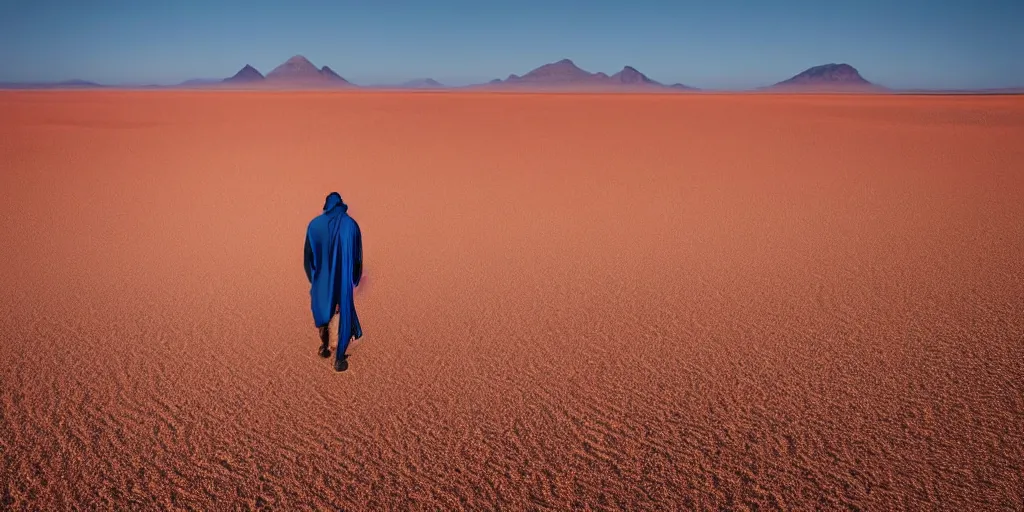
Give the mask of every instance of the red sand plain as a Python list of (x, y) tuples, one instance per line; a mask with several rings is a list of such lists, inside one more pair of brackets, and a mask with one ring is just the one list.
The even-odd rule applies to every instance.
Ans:
[[(44, 92), (0, 93), (0, 301), (0, 454), (0, 509), (280, 508), (411, 509), (874, 509), (1021, 510), (1024, 502), (1024, 105), (1023, 97), (189, 92)], [(350, 347), (350, 370), (338, 374), (318, 356), (301, 257), (304, 229), (330, 190), (340, 191), (363, 230), (367, 280), (356, 296), (365, 336)]]

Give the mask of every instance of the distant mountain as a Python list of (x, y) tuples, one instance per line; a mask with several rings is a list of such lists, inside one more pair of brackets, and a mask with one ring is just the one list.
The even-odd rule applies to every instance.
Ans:
[(521, 77), (512, 74), (506, 81), (509, 82), (534, 82), (551, 83), (584, 82), (593, 81), (597, 78), (602, 78), (580, 68), (571, 59), (563, 59), (556, 62), (543, 65), (527, 73)]
[(328, 67), (318, 68), (302, 55), (295, 55), (282, 64), (275, 68), (266, 75), (267, 84), (298, 86), (345, 86), (351, 84)]
[(182, 86), (189, 87), (210, 85), (222, 82), (224, 80), (216, 79), (192, 79), (181, 82), (177, 86)]
[(505, 80), (491, 83), (507, 86), (537, 86), (541, 87), (562, 86), (577, 86), (598, 85), (604, 83), (608, 77), (603, 73), (591, 73), (579, 68), (571, 59), (563, 59), (556, 62), (545, 64), (521, 76), (514, 74), (509, 75)]
[(70, 80), (58, 82), (54, 84), (57, 87), (65, 87), (70, 88), (83, 87), (87, 88), (98, 87), (104, 87), (101, 84), (94, 82), (84, 80), (80, 80), (74, 79), (75, 80)]
[[(496, 78), (486, 83), (464, 86), (446, 86), (431, 78), (421, 78), (397, 84), (367, 85), (368, 89), (456, 89), (564, 91), (628, 91), (653, 92), (700, 91), (682, 83), (665, 84), (652, 79), (632, 66), (626, 66), (612, 75), (601, 72), (592, 73), (579, 67), (571, 60), (567, 58), (542, 65), (522, 75), (511, 74), (505, 79)], [(296, 88), (357, 87), (326, 65), (319, 68), (302, 55), (295, 55), (265, 75), (252, 66), (247, 64), (231, 77), (224, 79), (190, 79), (175, 85), (153, 85), (142, 83), (127, 83), (106, 85), (84, 80), (72, 80), (49, 82), (0, 82), (0, 89), (78, 89), (101, 88), (109, 89), (212, 88)], [(749, 90), (787, 93), (822, 92), (888, 93), (897, 94), (1024, 95), (1024, 87), (957, 89), (902, 89), (888, 88), (871, 82), (864, 78), (857, 69), (847, 63), (829, 63), (809, 68), (786, 80), (767, 86)]]
[(265, 77), (260, 72), (250, 65), (247, 64), (233, 76), (223, 80), (224, 83), (239, 84), (248, 84), (261, 82), (265, 80)]
[(693, 88), (679, 84), (675, 86), (667, 86), (651, 79), (630, 65), (610, 76), (602, 72), (592, 73), (580, 68), (571, 59), (563, 59), (556, 62), (543, 65), (521, 76), (513, 74), (503, 80), (497, 79), (474, 87), (493, 88), (581, 89), (590, 90), (627, 90), (642, 89), (646, 90), (673, 89), (689, 90)]
[(339, 82), (349, 83), (348, 81), (339, 75), (329, 67), (325, 65), (321, 68), (320, 73), (326, 80), (331, 81), (341, 81)]
[(1009, 87), (1005, 88), (990, 88), (968, 89), (895, 89), (890, 92), (898, 94), (921, 95), (1020, 95), (1024, 94), (1024, 87)]
[(401, 84), (400, 83), (400, 87), (407, 88), (442, 88), (445, 86), (437, 81), (431, 78), (423, 78), (408, 81)]
[(300, 55), (297, 55), (290, 58), (269, 72), (265, 77), (269, 80), (288, 80), (319, 79), (323, 77), (322, 72), (306, 58)]
[(449, 87), (431, 78), (420, 78), (398, 83), (377, 83), (364, 86), (368, 89), (396, 90), (409, 89), (448, 89)]
[(840, 91), (879, 91), (885, 89), (864, 79), (856, 69), (848, 64), (841, 64), (831, 63), (812, 67), (786, 80), (777, 83), (765, 89), (776, 90), (818, 90), (827, 91), (831, 90)]
[(609, 77), (614, 81), (625, 84), (659, 85), (661, 84), (651, 79), (631, 66), (625, 66), (622, 70)]
[(70, 80), (54, 82), (0, 82), (0, 89), (64, 89), (87, 88), (101, 88), (106, 86), (94, 82), (75, 79), (77, 80)]
[(695, 87), (686, 85), (681, 83), (675, 83), (668, 86), (673, 89), (691, 91), (699, 91), (700, 89)]

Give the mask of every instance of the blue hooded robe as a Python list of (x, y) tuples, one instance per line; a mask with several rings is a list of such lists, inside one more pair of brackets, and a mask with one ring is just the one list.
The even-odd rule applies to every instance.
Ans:
[(361, 233), (358, 224), (347, 213), (348, 207), (337, 192), (333, 192), (326, 199), (323, 213), (310, 221), (305, 238), (304, 259), (305, 272), (310, 283), (311, 307), (315, 326), (319, 328), (329, 323), (335, 310), (339, 310), (337, 359), (343, 359), (351, 338), (359, 339), (363, 334), (355, 308), (353, 297), (354, 286), (358, 286), (361, 277), (362, 261)]

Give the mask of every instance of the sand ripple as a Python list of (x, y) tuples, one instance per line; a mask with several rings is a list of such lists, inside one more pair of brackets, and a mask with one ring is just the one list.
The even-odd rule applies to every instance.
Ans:
[[(1024, 102), (1017, 98), (478, 95), (474, 94), (0, 93), (0, 187), (9, 193), (0, 207), (0, 353), (0, 508), (16, 510), (104, 509), (630, 509), (1019, 510), (1024, 508), (1024, 304)], [(357, 298), (366, 337), (351, 345), (351, 370), (338, 375), (317, 355), (299, 249), (304, 225), (333, 188), (342, 192), (363, 228), (368, 277)]]

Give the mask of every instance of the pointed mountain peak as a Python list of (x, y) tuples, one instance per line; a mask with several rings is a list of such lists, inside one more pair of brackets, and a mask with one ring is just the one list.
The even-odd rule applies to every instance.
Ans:
[(346, 86), (351, 84), (328, 66), (318, 68), (302, 55), (295, 55), (267, 74), (266, 78), (271, 85), (288, 87), (292, 86), (305, 87)]
[(325, 65), (320, 70), (320, 74), (326, 78), (330, 80), (342, 81), (347, 82), (347, 80), (342, 77), (329, 67)]
[(560, 69), (568, 71), (585, 71), (576, 64), (572, 59), (565, 58), (556, 62), (545, 65), (553, 68)]
[(533, 87), (541, 89), (555, 88), (561, 90), (576, 88), (584, 90), (632, 90), (639, 87), (648, 90), (692, 89), (684, 85), (670, 86), (651, 79), (632, 66), (625, 66), (615, 74), (610, 76), (602, 71), (592, 73), (580, 68), (571, 59), (561, 59), (541, 66), (521, 76), (511, 75), (503, 81), (498, 79), (492, 80), (489, 85), (513, 85), (517, 87)]
[(531, 80), (570, 80), (587, 78), (594, 75), (580, 68), (571, 59), (563, 59), (556, 62), (543, 65), (522, 76), (522, 79)]
[(628, 65), (623, 67), (624, 68), (611, 77), (619, 82), (626, 84), (655, 84), (657, 83), (633, 67)]
[(284, 64), (299, 65), (304, 65), (302, 66), (308, 65), (312, 66), (312, 64), (307, 58), (302, 55), (295, 55), (287, 60)]
[(275, 68), (265, 76), (269, 79), (307, 79), (320, 76), (320, 70), (307, 59), (304, 56), (296, 55)]
[(231, 77), (223, 80), (225, 82), (247, 82), (260, 81), (264, 79), (264, 77), (257, 69), (247, 63), (244, 67)]

